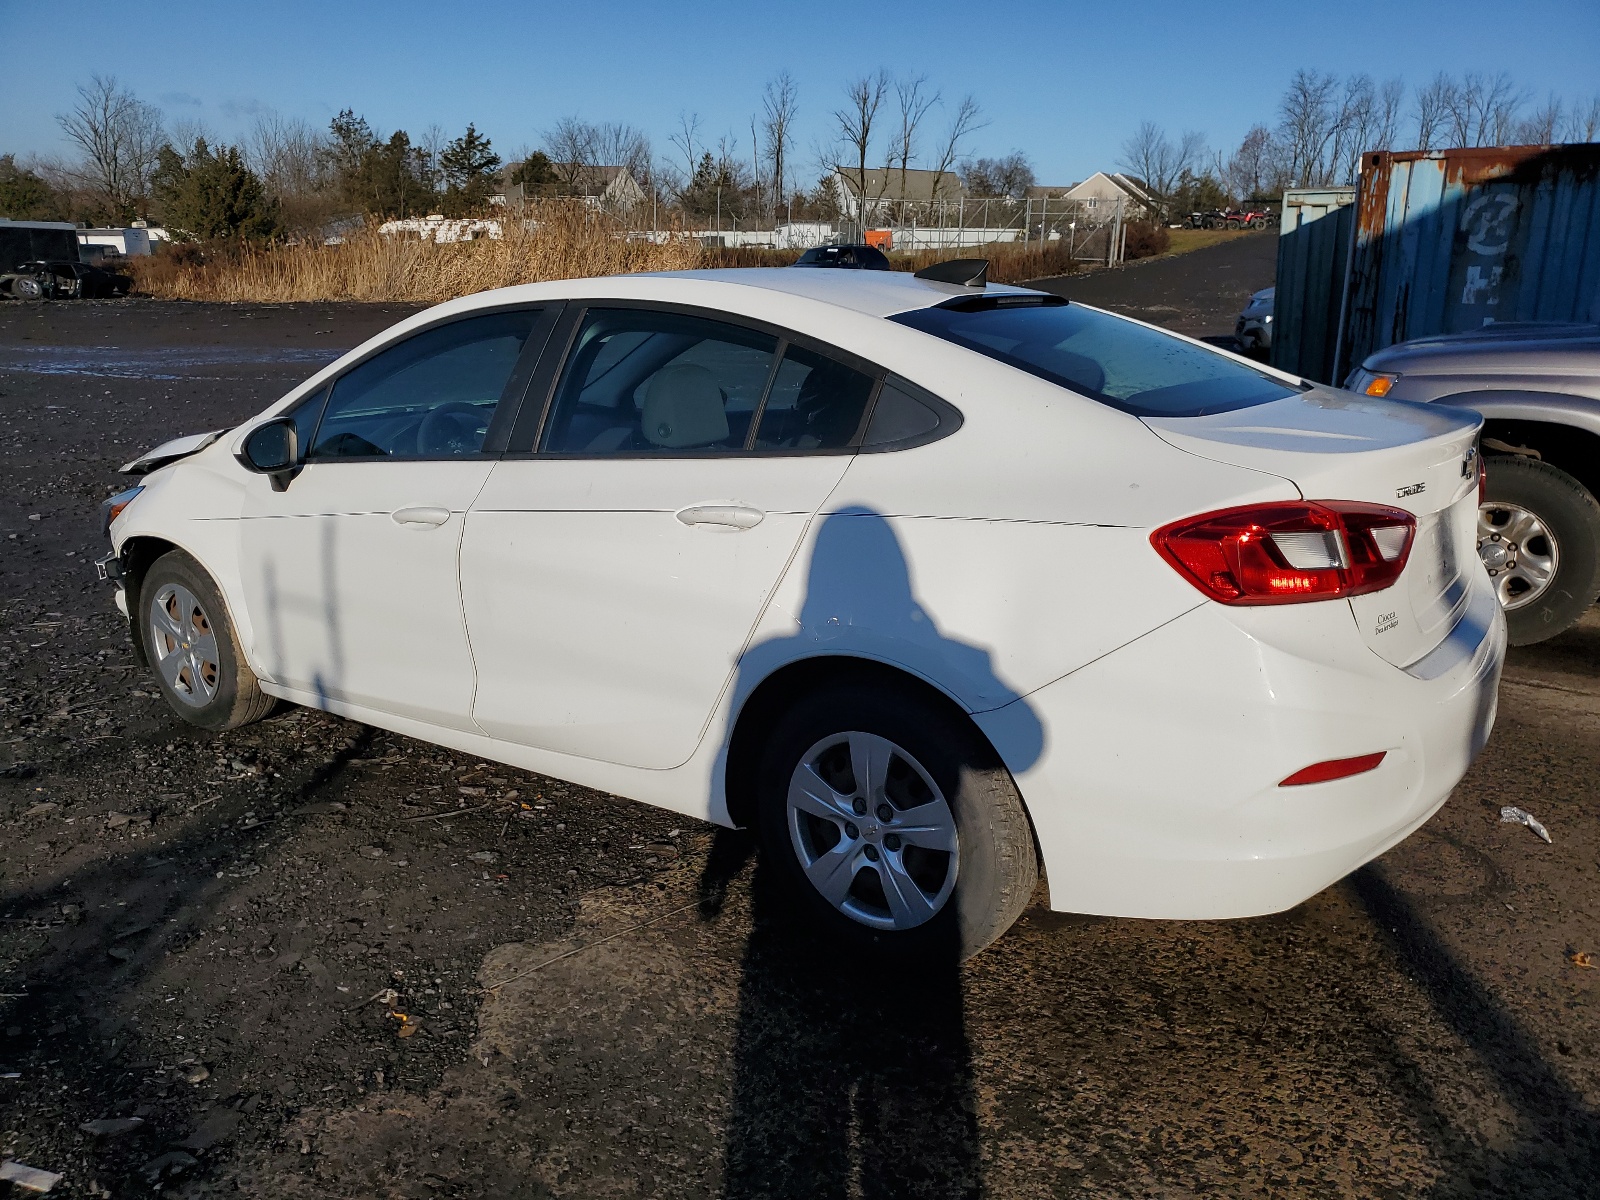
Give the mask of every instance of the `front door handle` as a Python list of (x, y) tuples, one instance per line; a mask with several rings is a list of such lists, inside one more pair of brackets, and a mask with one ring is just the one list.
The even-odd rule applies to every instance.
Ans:
[(760, 510), (742, 505), (709, 504), (686, 507), (676, 513), (677, 520), (687, 525), (711, 525), (728, 527), (741, 530), (752, 528), (761, 522), (766, 514)]
[(412, 506), (395, 510), (390, 517), (395, 523), (406, 526), (416, 526), (437, 527), (448, 521), (452, 513), (448, 507), (428, 506)]

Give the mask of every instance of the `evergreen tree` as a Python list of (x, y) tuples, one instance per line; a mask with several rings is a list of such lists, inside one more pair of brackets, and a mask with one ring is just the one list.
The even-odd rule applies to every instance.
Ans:
[(447, 184), (443, 204), (444, 211), (451, 215), (464, 215), (479, 211), (487, 204), (501, 160), (500, 156), (493, 152), (490, 140), (477, 132), (470, 122), (464, 135), (448, 143), (440, 155), (439, 166)]
[(523, 187), (525, 195), (532, 196), (553, 194), (560, 186), (560, 181), (548, 156), (543, 151), (534, 151), (511, 172), (509, 183)]
[(246, 167), (237, 148), (230, 146), (213, 151), (202, 137), (185, 156), (168, 144), (161, 148), (151, 190), (170, 229), (190, 240), (238, 239), (266, 240), (280, 231), (276, 210), (256, 176)]
[(17, 166), (13, 154), (0, 155), (0, 217), (16, 220), (68, 220), (68, 205), (45, 180), (33, 172)]

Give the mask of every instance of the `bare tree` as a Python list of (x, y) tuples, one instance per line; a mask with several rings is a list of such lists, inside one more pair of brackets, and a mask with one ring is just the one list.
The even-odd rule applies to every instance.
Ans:
[(1448, 121), (1448, 115), (1455, 103), (1455, 83), (1445, 72), (1440, 71), (1427, 86), (1417, 89), (1415, 113), (1417, 129), (1416, 140), (1417, 148), (1425, 152), (1431, 150), (1443, 139)]
[[(425, 182), (430, 190), (436, 192), (443, 190), (443, 178), (440, 158), (446, 146), (451, 139), (446, 130), (436, 122), (429, 125), (422, 133), (416, 143), (426, 175)], [(514, 161), (523, 161), (528, 156), (522, 153)]]
[(1366, 149), (1396, 149), (1400, 135), (1400, 127), (1404, 111), (1406, 91), (1404, 82), (1401, 78), (1395, 77), (1385, 81), (1379, 90), (1376, 99), (1375, 119), (1373, 131), (1374, 137)]
[(1555, 142), (1564, 123), (1564, 104), (1560, 98), (1551, 93), (1545, 103), (1517, 123), (1513, 133), (1513, 140), (1519, 144), (1545, 144)]
[(845, 104), (832, 113), (842, 150), (836, 156), (840, 161), (835, 165), (849, 172), (856, 186), (856, 220), (865, 223), (868, 209), (866, 171), (878, 117), (890, 85), (887, 71), (880, 70), (847, 83)]
[(1161, 127), (1147, 120), (1124, 142), (1118, 165), (1140, 180), (1157, 202), (1158, 216), (1164, 220), (1172, 196), (1185, 173), (1190, 172), (1205, 159), (1205, 140), (1203, 134), (1193, 131), (1185, 132), (1176, 143), (1170, 140)]
[(580, 192), (590, 169), (596, 163), (595, 127), (575, 116), (562, 118), (544, 134), (544, 149), (551, 161), (552, 168), (565, 189), (570, 192)]
[(1009, 154), (999, 158), (977, 158), (965, 164), (962, 172), (964, 185), (968, 193), (975, 196), (1021, 198), (1036, 181), (1035, 173), (1026, 155), (1021, 150), (1014, 150)]
[(773, 212), (775, 216), (782, 206), (787, 195), (788, 153), (793, 141), (792, 127), (798, 112), (798, 87), (789, 72), (785, 70), (765, 85), (763, 100), (762, 127), (767, 145), (767, 153), (771, 167)]
[(677, 130), (668, 136), (668, 143), (684, 158), (681, 170), (675, 161), (662, 160), (659, 171), (669, 191), (680, 199), (692, 182), (699, 157), (704, 148), (699, 139), (699, 133), (702, 123), (699, 113), (679, 112)]
[(1280, 103), (1278, 133), (1286, 151), (1290, 178), (1295, 186), (1315, 186), (1327, 182), (1327, 155), (1330, 142), (1339, 126), (1339, 109), (1335, 102), (1339, 87), (1336, 78), (1331, 74), (1303, 69), (1296, 71)]
[(1268, 186), (1273, 164), (1274, 147), (1271, 133), (1265, 125), (1257, 124), (1249, 130), (1225, 168), (1223, 176), (1231, 193), (1240, 198), (1248, 199), (1262, 196)]
[(891, 142), (889, 160), (891, 164), (898, 163), (900, 178), (900, 193), (903, 198), (906, 194), (907, 177), (910, 164), (917, 155), (917, 140), (920, 127), (929, 110), (939, 102), (941, 96), (937, 90), (927, 91), (927, 76), (920, 75), (896, 81), (895, 86), (899, 123)]
[(285, 118), (270, 112), (258, 116), (246, 141), (245, 152), (248, 163), (277, 202), (286, 225), (292, 229), (305, 230), (325, 221), (338, 208), (327, 135), (300, 118)]
[(651, 146), (647, 135), (635, 127), (622, 122), (608, 122), (593, 127), (592, 150), (598, 166), (616, 166), (624, 168), (641, 181), (648, 179), (651, 159)]
[(1376, 90), (1370, 75), (1354, 74), (1347, 79), (1337, 111), (1334, 115), (1327, 159), (1318, 165), (1313, 183), (1345, 183), (1355, 178), (1360, 154), (1369, 147), (1377, 117), (1376, 108)]
[(964, 145), (968, 137), (986, 124), (981, 118), (981, 111), (975, 99), (970, 94), (963, 97), (956, 107), (942, 144), (941, 154), (935, 166), (931, 197), (936, 202), (940, 199), (944, 183), (961, 154)]
[(1505, 72), (1490, 76), (1470, 71), (1450, 89), (1447, 109), (1446, 130), (1454, 146), (1471, 147), (1503, 144), (1509, 141), (1525, 95)]
[(1569, 142), (1593, 142), (1600, 139), (1600, 94), (1585, 102), (1575, 103), (1564, 124), (1562, 134), (1563, 139)]
[(132, 217), (138, 201), (145, 197), (161, 146), (165, 144), (160, 111), (120, 86), (114, 76), (94, 75), (89, 84), (77, 87), (79, 101), (69, 113), (57, 115), (58, 124), (84, 155), (79, 174), (123, 220)]

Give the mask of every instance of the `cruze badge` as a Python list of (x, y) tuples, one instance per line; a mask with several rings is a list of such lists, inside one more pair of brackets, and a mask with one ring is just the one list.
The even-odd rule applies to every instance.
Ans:
[(1475, 472), (1479, 449), (1474, 445), (1469, 448), (1462, 461), (1461, 474), (1463, 478), (1469, 477)]
[(1415, 495), (1424, 492), (1426, 487), (1425, 482), (1419, 482), (1396, 489), (1396, 498), (1403, 498)]

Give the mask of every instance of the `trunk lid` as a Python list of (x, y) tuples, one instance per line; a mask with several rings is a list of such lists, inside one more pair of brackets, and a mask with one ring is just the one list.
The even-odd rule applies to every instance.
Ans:
[(1483, 420), (1470, 410), (1371, 399), (1324, 388), (1315, 388), (1296, 396), (1244, 409), (1200, 417), (1143, 418), (1147, 426), (1175, 447), (1208, 459), (1274, 474), (1292, 482), (1306, 499), (1364, 501), (1404, 509), (1417, 517), (1417, 532), (1403, 573), (1392, 587), (1347, 601), (1368, 647), (1398, 668), (1412, 665), (1445, 640), (1467, 607), (1471, 571), (1482, 569), (1476, 552), (1477, 436)]

